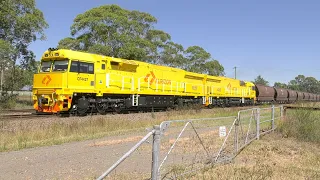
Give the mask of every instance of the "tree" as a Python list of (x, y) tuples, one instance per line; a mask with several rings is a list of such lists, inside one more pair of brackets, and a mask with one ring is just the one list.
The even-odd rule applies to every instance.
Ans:
[(192, 46), (188, 48), (187, 48), (185, 52), (186, 54), (187, 64), (186, 62), (185, 67), (184, 69), (188, 70), (188, 71), (200, 73), (204, 71), (205, 68), (204, 65), (208, 59), (212, 58), (211, 57), (210, 53), (206, 52), (202, 47), (196, 46)]
[(137, 59), (145, 61), (151, 61), (158, 55), (157, 50), (163, 47), (165, 42), (169, 41), (171, 37), (166, 33), (162, 31), (154, 29), (153, 26), (157, 21), (157, 19), (151, 15), (143, 12), (126, 10), (116, 5), (106, 5), (91, 9), (82, 14), (80, 14), (74, 19), (74, 23), (71, 27), (71, 34), (74, 38), (69, 37), (61, 40), (58, 47), (84, 51), (128, 59)]
[(313, 77), (306, 77), (305, 79), (304, 86), (306, 91), (312, 93), (320, 93), (320, 82), (318, 80)]
[(27, 55), (25, 55), (23, 59), (22, 59), (20, 64), (19, 67), (21, 69), (23, 77), (23, 85), (29, 85), (31, 86), (33, 82), (33, 77), (34, 73), (36, 73), (40, 64), (40, 62), (38, 61), (36, 61), (36, 57), (32, 51), (29, 51)]
[(276, 82), (274, 83), (274, 87), (283, 88), (288, 88), (288, 85), (284, 83)]
[(306, 90), (304, 86), (305, 76), (303, 75), (299, 75), (293, 80), (292, 80), (288, 83), (288, 87), (293, 90), (303, 91), (307, 91)]
[(204, 65), (204, 72), (210, 75), (219, 76), (223, 76), (225, 75), (224, 71), (224, 67), (216, 60), (211, 60), (207, 62)]
[(183, 66), (186, 62), (186, 60), (184, 56), (184, 49), (182, 45), (175, 43), (171, 42), (167, 42), (164, 47), (163, 51), (161, 52), (160, 53), (160, 59), (159, 64), (163, 65), (167, 65), (173, 67), (180, 68), (184, 68)]
[(313, 93), (320, 93), (320, 82), (316, 79), (313, 77), (306, 77), (303, 75), (298, 75), (295, 79), (290, 81), (288, 85), (290, 89), (302, 91)]
[(18, 80), (19, 77), (16, 70), (16, 62), (30, 55), (30, 52), (28, 51), (28, 47), (30, 43), (38, 39), (45, 40), (44, 29), (48, 27), (48, 25), (44, 19), (43, 14), (40, 10), (36, 8), (34, 0), (0, 0), (0, 31), (1, 47), (5, 46), (6, 48), (11, 50), (6, 55), (8, 62), (6, 63), (10, 64), (11, 86), (11, 90), (15, 89), (15, 84), (19, 83)]
[(202, 48), (198, 46), (192, 46), (184, 50), (182, 45), (172, 42), (169, 34), (161, 30), (155, 29), (154, 26), (158, 21), (155, 17), (148, 13), (136, 11), (130, 11), (122, 8), (116, 5), (103, 5), (105, 6), (96, 7), (76, 16), (71, 27), (71, 36), (63, 39), (59, 41), (58, 48), (62, 48), (88, 52), (127, 59), (139, 60), (156, 64), (165, 65), (184, 69), (189, 71), (201, 73), (208, 73), (214, 75), (220, 75), (224, 74), (224, 69), (220, 63), (216, 60), (211, 60), (211, 55)]
[(262, 77), (261, 75), (258, 75), (256, 79), (254, 81), (255, 84), (265, 85), (268, 86), (269, 84), (270, 83), (263, 78)]

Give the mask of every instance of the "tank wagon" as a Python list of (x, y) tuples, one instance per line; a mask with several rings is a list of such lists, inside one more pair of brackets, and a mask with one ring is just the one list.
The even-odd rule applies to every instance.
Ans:
[(73, 113), (81, 115), (94, 111), (104, 114), (109, 111), (116, 112), (133, 110), (162, 109), (173, 108), (184, 105), (195, 104), (211, 108), (217, 106), (232, 106), (253, 105), (256, 96), (255, 85), (251, 82), (242, 81), (230, 78), (189, 72), (181, 69), (151, 64), (134, 60), (129, 60), (63, 49), (56, 49), (50, 48), (41, 56), (41, 63), (38, 73), (34, 74), (33, 91), (33, 95), (34, 107), (37, 112), (46, 113)]

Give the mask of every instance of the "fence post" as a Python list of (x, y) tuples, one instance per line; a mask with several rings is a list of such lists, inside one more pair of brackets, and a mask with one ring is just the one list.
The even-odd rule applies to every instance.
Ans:
[(160, 131), (160, 127), (159, 125), (155, 125), (154, 128), (155, 131), (153, 135), (153, 139), (152, 154), (152, 170), (151, 175), (152, 180), (158, 180), (160, 176), (160, 174), (158, 170), (159, 166), (159, 162), (160, 144), (160, 136), (161, 132)]
[(256, 128), (256, 134), (257, 132), (256, 136), (257, 140), (259, 140), (260, 134), (260, 110), (261, 109), (257, 108), (257, 113)]
[(272, 127), (273, 131), (275, 127), (275, 108), (273, 104), (272, 106)]
[(237, 154), (239, 148), (238, 145), (238, 140), (239, 142), (238, 135), (238, 129), (239, 123), (240, 117), (239, 119), (240, 115), (238, 115), (238, 117), (236, 119), (235, 126), (234, 124), (235, 130), (234, 142), (235, 141), (234, 143), (235, 147), (234, 146), (235, 150), (235, 154)]

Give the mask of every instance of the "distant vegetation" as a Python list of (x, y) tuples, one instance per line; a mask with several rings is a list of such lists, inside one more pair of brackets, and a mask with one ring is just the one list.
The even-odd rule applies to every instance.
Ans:
[(316, 93), (320, 93), (320, 81), (313, 77), (306, 77), (303, 75), (299, 75), (292, 80), (290, 82), (286, 84), (277, 82), (276, 81), (275, 86), (287, 88), (294, 90), (305, 91), (305, 92)]
[(260, 75), (258, 75), (256, 79), (255, 77), (254, 83), (257, 84), (268, 86), (269, 84), (270, 83), (266, 80)]

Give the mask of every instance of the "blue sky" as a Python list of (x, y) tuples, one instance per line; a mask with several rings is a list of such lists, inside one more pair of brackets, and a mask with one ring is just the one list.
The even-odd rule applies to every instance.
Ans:
[(83, 0), (57, 0), (50, 2), (42, 0), (36, 0), (37, 7), (44, 12), (45, 18), (50, 26), (45, 32), (47, 37), (46, 41), (37, 41), (31, 44), (30, 49), (34, 51), (38, 60), (46, 49), (50, 47), (56, 47), (60, 39), (70, 36), (70, 26), (77, 15), (97, 6), (111, 4), (116, 4), (128, 10), (137, 10), (150, 13), (159, 20), (155, 27), (170, 34), (174, 42), (182, 44), (186, 48), (193, 45), (201, 46), (223, 65), (227, 76), (234, 77), (234, 66), (237, 66), (237, 79), (252, 80), (260, 74), (273, 85), (275, 81), (287, 82), (300, 74), (320, 79), (320, 36), (320, 1), (312, 0), (307, 1), (289, 0), (276, 0), (260, 1), (254, 0), (232, 1), (200, 0), (195, 1), (187, 0), (182, 1), (166, 0), (157, 1), (145, 0), (134, 1), (114, 0), (101, 0), (97, 1)]

